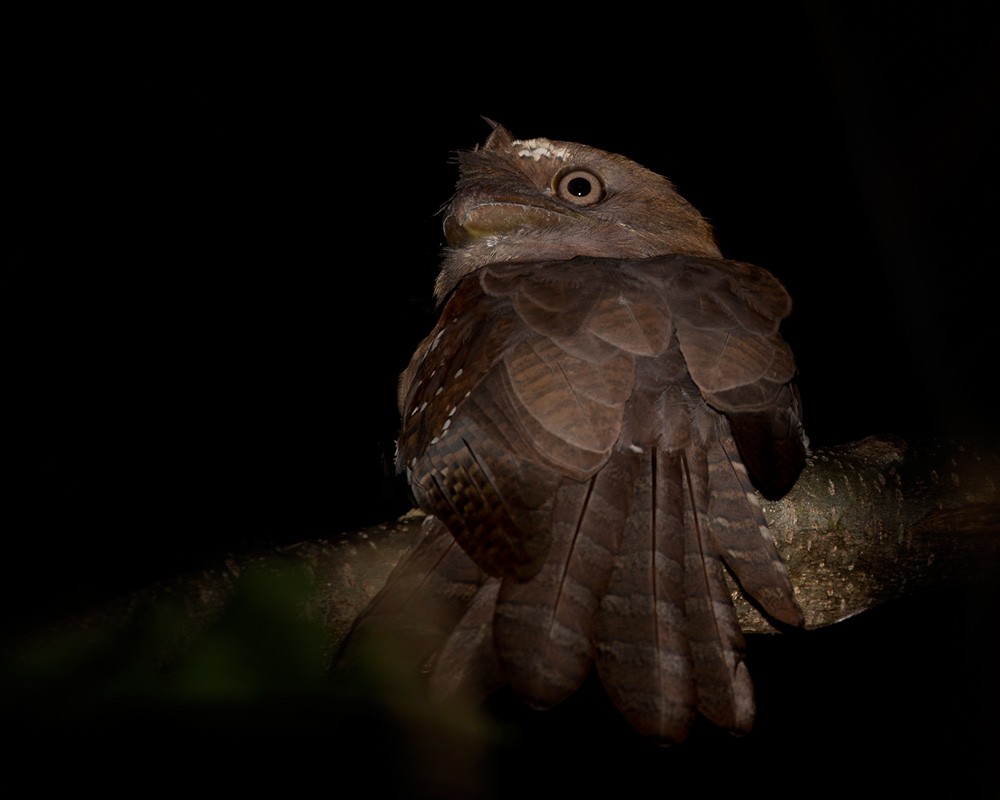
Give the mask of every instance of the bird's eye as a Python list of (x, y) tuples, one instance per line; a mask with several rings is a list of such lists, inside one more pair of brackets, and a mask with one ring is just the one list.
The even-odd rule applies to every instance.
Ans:
[(575, 205), (584, 206), (591, 206), (599, 202), (603, 199), (605, 192), (603, 185), (598, 177), (588, 170), (576, 168), (567, 171), (558, 176), (555, 185), (556, 191), (559, 197)]

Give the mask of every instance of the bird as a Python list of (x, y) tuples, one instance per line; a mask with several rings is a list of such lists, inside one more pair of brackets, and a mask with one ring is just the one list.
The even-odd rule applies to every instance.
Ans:
[(725, 575), (778, 627), (804, 626), (789, 574), (765, 523), (760, 498), (778, 498), (793, 485), (808, 455), (794, 357), (778, 328), (791, 311), (790, 295), (777, 279), (759, 266), (723, 258), (709, 222), (664, 177), (625, 157), (574, 142), (519, 138), (489, 119), (491, 130), (484, 144), (458, 153), (459, 180), (444, 213), (445, 248), (433, 291), (440, 315), (400, 378), (396, 463), (425, 517), (418, 542), (355, 622), (341, 653), (351, 653), (372, 632), (394, 631), (435, 696), (485, 695), (507, 686), (532, 708), (551, 709), (579, 691), (593, 671), (615, 707), (640, 734), (666, 746), (684, 741), (699, 716), (737, 735), (751, 731), (755, 710), (753, 685), (745, 661), (745, 646)]

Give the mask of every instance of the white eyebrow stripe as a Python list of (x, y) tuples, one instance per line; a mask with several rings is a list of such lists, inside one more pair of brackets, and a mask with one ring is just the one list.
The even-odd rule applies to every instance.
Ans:
[(537, 162), (543, 157), (565, 160), (570, 156), (569, 148), (554, 143), (544, 138), (524, 140), (514, 140), (512, 144), (518, 156), (524, 158), (531, 158)]

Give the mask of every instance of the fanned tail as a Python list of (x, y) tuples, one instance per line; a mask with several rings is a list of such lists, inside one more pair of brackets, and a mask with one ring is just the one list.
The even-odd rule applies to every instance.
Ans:
[(480, 570), (439, 519), (428, 517), (418, 544), (390, 576), (385, 587), (355, 623), (340, 653), (343, 663), (372, 635), (390, 636), (413, 664), (428, 673), (433, 693), (476, 700), (507, 683), (532, 706), (547, 708), (562, 702), (582, 685), (593, 663), (611, 700), (638, 732), (664, 742), (682, 742), (698, 714), (733, 732), (748, 732), (754, 717), (753, 687), (743, 659), (744, 642), (724, 574), (728, 565), (744, 590), (771, 616), (792, 626), (803, 623), (788, 574), (768, 532), (760, 505), (724, 420), (719, 422), (718, 436), (698, 447), (616, 451), (603, 469), (587, 482), (564, 481), (553, 500), (552, 546), (541, 570), (529, 579), (490, 576)]
[[(619, 550), (619, 557), (598, 612), (596, 627), (597, 669), (610, 698), (638, 731), (669, 743), (685, 739), (697, 711), (721, 727), (740, 733), (749, 731), (754, 717), (753, 686), (743, 660), (744, 642), (725, 578), (723, 559), (741, 559), (740, 570), (757, 592), (793, 603), (790, 584), (777, 583), (774, 546), (738, 477), (742, 466), (738, 460), (731, 462), (722, 443), (714, 442), (706, 449), (653, 450), (643, 459), (647, 475), (642, 476)], [(770, 608), (788, 613), (782, 602), (770, 602)], [(762, 570), (748, 569), (747, 564), (766, 564)]]

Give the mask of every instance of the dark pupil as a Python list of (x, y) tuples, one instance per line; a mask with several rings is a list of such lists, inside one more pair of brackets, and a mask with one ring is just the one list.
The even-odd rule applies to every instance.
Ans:
[(570, 180), (567, 185), (568, 191), (573, 195), (579, 197), (586, 197), (592, 191), (592, 187), (590, 181), (582, 177), (577, 177)]

